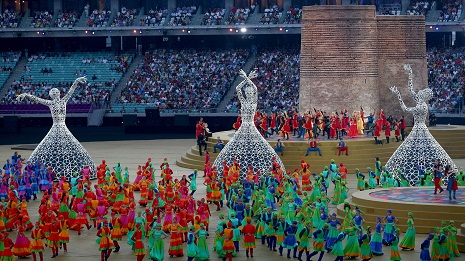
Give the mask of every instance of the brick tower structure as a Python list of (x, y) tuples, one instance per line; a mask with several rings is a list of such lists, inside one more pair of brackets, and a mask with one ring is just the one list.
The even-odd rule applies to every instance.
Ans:
[(397, 99), (389, 92), (389, 87), (395, 85), (402, 89), (407, 87), (407, 75), (403, 69), (403, 63), (411, 63), (415, 76), (415, 88), (419, 89), (427, 87), (427, 73), (425, 27), (425, 21), (423, 16), (376, 16), (375, 11), (375, 6), (312, 6), (303, 8), (302, 34), (301, 41), (300, 103), (299, 110), (303, 111), (314, 108), (322, 109), (329, 113), (333, 110), (346, 108), (350, 112), (363, 106), (367, 114), (372, 111), (376, 112), (383, 108), (388, 115), (400, 115), (401, 111)]

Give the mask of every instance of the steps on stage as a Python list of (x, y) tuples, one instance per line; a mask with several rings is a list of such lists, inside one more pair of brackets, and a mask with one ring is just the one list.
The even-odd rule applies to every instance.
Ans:
[[(361, 172), (366, 172), (366, 167), (374, 168), (375, 157), (379, 157), (384, 165), (401, 143), (396, 141), (392, 136), (390, 144), (378, 145), (374, 144), (374, 140), (371, 136), (367, 137), (352, 139), (347, 138), (344, 140), (349, 148), (349, 156), (341, 155), (337, 156), (337, 140), (320, 140), (319, 148), (321, 149), (322, 157), (318, 156), (317, 152), (310, 152), (309, 156), (305, 157), (305, 153), (308, 146), (308, 140), (303, 140), (283, 141), (285, 146), (284, 151), (284, 156), (280, 156), (284, 164), (287, 171), (291, 171), (300, 166), (301, 159), (305, 159), (310, 165), (310, 171), (319, 173), (330, 164), (330, 160), (333, 158), (338, 165), (341, 161), (350, 173), (354, 173), (355, 168), (360, 168)], [(465, 158), (465, 138), (465, 127), (459, 126), (440, 126), (429, 129), (432, 134), (448, 153), (452, 159)], [(204, 156), (199, 156), (198, 146), (193, 146), (189, 151), (176, 162), (178, 166), (191, 169), (197, 169), (202, 170), (204, 166)], [(213, 133), (213, 138), (209, 138), (207, 149), (210, 154), (212, 164), (218, 154), (213, 152), (213, 147), (217, 140), (216, 137), (220, 136), (225, 143), (233, 137), (234, 131)], [(269, 139), (269, 144), (273, 147), (278, 137), (276, 135)], [(194, 139), (193, 144), (196, 144)]]

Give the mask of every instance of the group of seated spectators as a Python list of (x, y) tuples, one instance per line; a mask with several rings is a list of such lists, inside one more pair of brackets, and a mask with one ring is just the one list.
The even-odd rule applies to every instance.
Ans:
[(89, 15), (88, 24), (88, 26), (93, 27), (103, 27), (107, 26), (111, 15), (111, 11), (109, 10), (102, 10), (100, 11), (96, 9)]
[(168, 25), (173, 26), (184, 26), (189, 25), (192, 17), (196, 12), (197, 11), (196, 6), (189, 6), (187, 7), (177, 7), (171, 14), (170, 20), (168, 24)]
[(412, 1), (411, 0), (410, 5), (407, 9), (406, 14), (409, 15), (421, 15), (426, 16), (430, 8), (430, 2), (422, 0), (418, 1)]
[(441, 22), (457, 22), (462, 12), (462, 5), (460, 2), (456, 1), (447, 1), (443, 6), (439, 16), (438, 17), (438, 21)]
[(59, 28), (68, 27), (74, 27), (79, 20), (80, 16), (78, 12), (76, 11), (67, 11), (63, 12), (59, 12), (59, 13), (55, 22), (54, 25)]
[(142, 25), (151, 26), (162, 26), (164, 21), (168, 14), (168, 10), (166, 9), (151, 9), (150, 11), (149, 9), (148, 15), (144, 18), (146, 19), (141, 19), (140, 23), (141, 27)]
[(17, 28), (21, 19), (21, 14), (15, 11), (7, 9), (5, 9), (0, 15), (0, 28)]
[[(296, 48), (282, 48), (274, 50), (267, 50), (261, 53), (257, 59), (253, 67), (257, 70), (258, 77), (254, 80), (258, 89), (258, 109), (270, 109), (274, 111), (281, 110), (288, 110), (298, 105), (300, 82), (300, 47)], [(232, 112), (236, 111), (240, 106), (236, 95), (228, 104), (226, 110)]]
[(20, 57), (21, 57), (21, 52), (2, 52), (4, 53), (0, 53), (0, 64), (3, 63), (9, 63), (13, 62), (14, 63), (18, 62)]
[(290, 7), (286, 14), (285, 21), (284, 19), (284, 24), (301, 24), (302, 16), (302, 9), (300, 8), (296, 8)]
[(402, 5), (400, 1), (401, 0), (397, 0), (396, 2), (384, 4), (379, 5), (378, 10), (378, 14), (381, 15), (400, 15), (402, 10)]
[(30, 27), (35, 28), (50, 28), (52, 23), (53, 15), (53, 11), (36, 11), (32, 20), (31, 23)]
[(132, 26), (134, 25), (134, 21), (138, 13), (137, 9), (127, 9), (126, 7), (122, 7), (120, 11), (117, 12), (115, 18), (112, 23), (111, 26), (121, 27), (128, 26)]
[(242, 68), (250, 54), (249, 50), (237, 49), (221, 51), (207, 50), (168, 50), (160, 49), (145, 54), (145, 59), (132, 74), (118, 101), (123, 104), (151, 104), (163, 109), (205, 109), (216, 108), (226, 92), (230, 89), (238, 71)]
[(52, 68), (42, 68), (41, 71), (42, 74), (49, 74), (53, 73), (53, 72)]
[[(23, 79), (14, 82), (10, 87), (2, 101), (3, 104), (15, 104), (19, 103), (16, 99), (17, 96), (22, 93), (28, 93), (44, 99), (50, 99), (49, 94), (50, 89), (54, 88), (58, 88), (62, 95), (66, 94), (73, 82), (46, 83), (48, 82), (32, 83)], [(75, 91), (68, 103), (73, 104), (90, 104), (101, 103), (105, 100), (107, 96), (110, 96), (117, 83), (113, 80), (103, 83), (94, 82), (90, 83), (82, 84)], [(24, 99), (21, 103), (33, 104), (34, 102), (29, 99)]]
[(465, 88), (465, 48), (440, 50), (435, 48), (427, 51), (428, 73), (428, 86), (432, 89), (435, 96), (429, 103), (430, 110), (444, 112), (454, 112), (458, 104), (461, 103), (464, 96)]
[(222, 23), (222, 21), (225, 15), (226, 10), (225, 9), (217, 8), (213, 8), (206, 12), (204, 15), (201, 25), (205, 25), (209, 26), (214, 25), (221, 25)]
[(254, 11), (249, 8), (238, 8), (234, 7), (231, 11), (229, 15), (229, 16), (225, 22), (225, 25), (243, 25), (246, 23), (250, 13)]
[(268, 25), (271, 24), (278, 24), (280, 19), (282, 15), (282, 11), (284, 11), (276, 5), (273, 6), (273, 7), (265, 9), (261, 19), (259, 23), (262, 24)]

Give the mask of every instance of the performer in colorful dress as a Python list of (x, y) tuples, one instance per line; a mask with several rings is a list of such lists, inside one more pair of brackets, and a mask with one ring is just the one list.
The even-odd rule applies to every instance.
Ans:
[(251, 224), (251, 218), (247, 216), (246, 220), (247, 224), (242, 228), (242, 233), (244, 236), (244, 241), (243, 246), (246, 250), (246, 255), (248, 259), (249, 255), (249, 251), (250, 252), (250, 256), (253, 257), (253, 252), (255, 247), (256, 249), (255, 242), (255, 236), (256, 230), (255, 226)]
[(200, 224), (200, 229), (194, 232), (197, 237), (197, 247), (198, 253), (196, 257), (196, 260), (201, 260), (201, 261), (210, 259), (210, 255), (209, 250), (206, 239), (208, 234), (203, 223)]
[(228, 222), (227, 227), (222, 231), (220, 235), (223, 236), (224, 240), (223, 247), (222, 249), (224, 253), (224, 258), (223, 256), (222, 260), (225, 261), (227, 260), (232, 261), (233, 254), (235, 251), (235, 247), (233, 241), (232, 242), (233, 234), (232, 223), (230, 222)]
[(110, 237), (111, 237), (111, 230), (108, 225), (108, 222), (105, 220), (100, 228), (97, 233), (97, 237), (99, 237), (100, 238), (96, 241), (99, 243), (99, 250), (101, 253), (101, 261), (107, 261), (110, 256), (113, 249), (115, 248)]
[(40, 228), (40, 223), (36, 221), (35, 227), (31, 234), (32, 241), (31, 244), (31, 250), (33, 257), (33, 261), (37, 261), (37, 252), (39, 255), (39, 261), (43, 261), (43, 256), (44, 248), (43, 239), (45, 238), (45, 234), (43, 232)]
[(370, 226), (367, 226), (366, 229), (366, 233), (362, 236), (360, 237), (359, 241), (361, 242), (361, 246), (360, 257), (363, 261), (367, 261), (371, 259), (373, 256), (370, 246), (371, 238), (371, 233), (372, 231)]
[(168, 254), (169, 252), (170, 257), (180, 257), (184, 256), (183, 250), (182, 239), (182, 232), (181, 234), (182, 227), (178, 222), (177, 217), (174, 217), (170, 226), (170, 244)]
[(408, 227), (403, 239), (402, 240), (398, 246), (402, 248), (402, 250), (414, 250), (415, 246), (415, 241), (416, 231), (414, 226), (414, 222), (413, 213), (411, 212), (408, 213), (408, 218), (407, 223)]
[(60, 237), (60, 248), (63, 247), (65, 253), (67, 253), (67, 243), (69, 243), (69, 228), (67, 220), (61, 215), (60, 214), (58, 223), (60, 228), (59, 239)]
[(398, 221), (396, 217), (393, 215), (392, 214), (392, 210), (388, 209), (387, 211), (387, 215), (384, 218), (385, 223), (384, 227), (383, 244), (385, 245), (389, 245), (392, 240), (393, 235), (394, 237), (395, 231), (395, 225)]
[(400, 230), (399, 228), (395, 228), (395, 233), (389, 242), (389, 244), (391, 247), (391, 251), (390, 260), (392, 260), (397, 261), (402, 259), (398, 250), (398, 246), (399, 240)]
[(336, 239), (335, 243), (330, 253), (336, 256), (336, 259), (333, 261), (343, 261), (344, 257), (344, 254), (342, 242), (345, 236), (348, 232), (341, 232)]
[(60, 244), (60, 236), (59, 238), (60, 231), (59, 224), (53, 219), (51, 224), (50, 227), (50, 234), (47, 238), (47, 244), (52, 250), (53, 255), (52, 258), (58, 256), (58, 248)]
[(299, 223), (295, 220), (293, 220), (291, 226), (288, 226), (284, 232), (286, 237), (285, 238), (279, 249), (280, 254), (282, 257), (283, 248), (287, 248), (287, 258), (291, 258), (290, 253), (291, 255), (291, 250), (294, 250), (294, 257), (296, 257), (297, 259), (296, 252), (296, 248), (298, 245), (298, 243), (296, 239), (297, 227), (297, 223)]
[(20, 219), (16, 222), (18, 222), (17, 226), (18, 232), (18, 234), (14, 245), (13, 252), (14, 255), (20, 257), (18, 258), (23, 258), (28, 256), (32, 254), (31, 251), (31, 244), (29, 239), (24, 235), (25, 227), (22, 223), (22, 219), (20, 216)]
[(438, 242), (439, 246), (439, 260), (441, 260), (445, 261), (450, 259), (450, 250), (448, 242), (448, 236), (449, 231), (447, 227), (445, 227), (441, 229), (439, 238)]
[[(307, 260), (311, 260), (311, 258), (319, 253), (319, 256), (318, 261), (321, 261), (324, 255), (325, 251), (325, 239), (326, 231), (328, 231), (328, 224), (325, 224), (322, 229), (317, 229), (313, 234), (313, 238), (314, 240), (313, 245), (313, 249), (314, 251), (308, 255), (307, 256)], [(329, 248), (328, 251), (330, 251)]]
[(383, 226), (381, 222), (381, 217), (378, 216), (376, 219), (377, 224), (376, 222), (375, 232), (371, 240), (370, 245), (371, 250), (373, 254), (373, 255), (378, 256), (383, 255), (382, 242), (382, 238)]
[(136, 259), (137, 261), (141, 261), (144, 259), (146, 252), (144, 244), (144, 240), (145, 240), (144, 234), (141, 229), (141, 225), (140, 223), (136, 223), (136, 229), (133, 234), (131, 240), (136, 243), (134, 243), (134, 254), (136, 255)]
[(114, 253), (115, 252), (119, 252), (120, 248), (120, 246), (118, 242), (122, 240), (122, 236), (121, 229), (122, 224), (120, 218), (119, 218), (117, 213), (113, 212), (112, 213), (110, 222), (112, 226), (112, 229), (111, 238), (115, 247)]
[(433, 233), (430, 233), (426, 239), (425, 239), (421, 245), (420, 260), (421, 261), (431, 261), (430, 250), (429, 252), (430, 242), (432, 239), (433, 241), (434, 235)]
[(152, 232), (150, 236), (154, 238), (154, 242), (149, 254), (149, 258), (153, 260), (159, 261), (163, 261), (164, 259), (164, 243), (163, 239), (167, 237), (167, 234), (163, 231), (161, 229), (161, 224), (156, 224), (155, 226), (156, 230)]
[(0, 233), (0, 244), (3, 245), (3, 249), (1, 252), (1, 258), (0, 260), (5, 261), (11, 261), (15, 260), (15, 258), (13, 254), (12, 249), (14, 247), (14, 243), (9, 237), (9, 233), (7, 232), (3, 233)]
[(357, 226), (356, 226), (354, 221), (351, 221), (351, 225), (350, 228), (349, 228), (344, 231), (348, 233), (348, 238), (345, 246), (343, 250), (344, 254), (345, 257), (348, 258), (353, 259), (359, 256), (360, 254), (360, 246), (358, 241), (360, 230)]

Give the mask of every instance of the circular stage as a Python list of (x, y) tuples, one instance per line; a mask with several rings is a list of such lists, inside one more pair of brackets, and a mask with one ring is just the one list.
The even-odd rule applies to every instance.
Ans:
[[(433, 231), (434, 227), (439, 227), (442, 220), (454, 220), (456, 225), (459, 226), (465, 222), (465, 187), (461, 186), (457, 192), (456, 196), (457, 200), (449, 200), (448, 193), (445, 189), (443, 193), (434, 195), (434, 187), (417, 187), (395, 188), (384, 188), (355, 192), (349, 202), (352, 206), (356, 204), (364, 213), (364, 217), (367, 225), (375, 226), (376, 216), (384, 217), (387, 213), (387, 209), (391, 209), (393, 213), (399, 220), (398, 226), (404, 232), (407, 227), (407, 215), (409, 211), (413, 212), (415, 220), (415, 225), (417, 233), (429, 233)], [(343, 204), (339, 204), (337, 212), (340, 217), (344, 217)]]
[(456, 191), (456, 199), (450, 200), (448, 196), (448, 191), (444, 190), (444, 192), (436, 195), (433, 194), (433, 189), (430, 187), (415, 187), (407, 189), (403, 188), (384, 189), (378, 190), (374, 192), (368, 193), (371, 197), (382, 200), (399, 201), (403, 203), (428, 204), (439, 205), (448, 205), (461, 206), (465, 207), (465, 190), (460, 190)]

